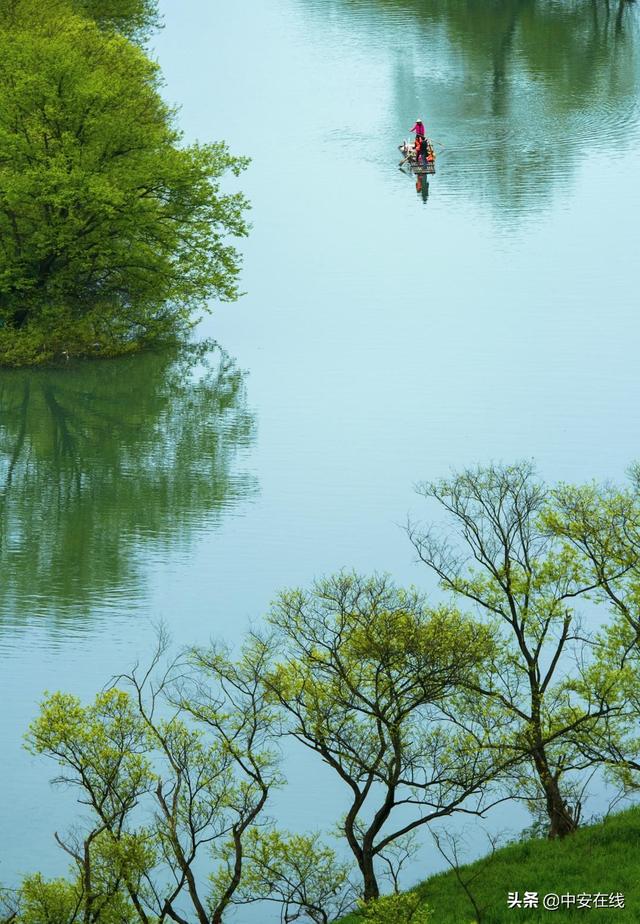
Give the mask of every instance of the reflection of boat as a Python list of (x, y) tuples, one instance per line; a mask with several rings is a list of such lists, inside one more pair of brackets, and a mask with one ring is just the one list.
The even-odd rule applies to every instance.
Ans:
[(419, 164), (414, 145), (406, 140), (399, 145), (399, 149), (403, 155), (403, 161), (401, 161), (399, 166), (405, 166), (410, 168), (414, 174), (421, 175), (431, 175), (435, 174), (435, 160), (436, 156), (431, 142), (427, 138), (428, 152), (425, 163), (423, 159)]

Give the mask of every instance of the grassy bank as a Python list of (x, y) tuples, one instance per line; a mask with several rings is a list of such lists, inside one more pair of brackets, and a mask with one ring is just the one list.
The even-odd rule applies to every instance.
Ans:
[[(595, 924), (623, 921), (640, 922), (640, 807), (635, 807), (611, 817), (602, 823), (583, 828), (571, 837), (561, 841), (536, 840), (510, 845), (498, 851), (491, 860), (482, 860), (463, 868), (462, 875), (466, 882), (481, 865), (484, 870), (471, 887), (475, 899), (482, 912), (479, 924), (515, 924), (519, 922), (583, 921)], [(452, 871), (429, 878), (417, 889), (433, 911), (433, 924), (469, 924), (478, 920)], [(507, 893), (519, 891), (521, 899), (525, 890), (538, 892), (541, 906), (546, 893), (567, 894), (592, 893), (624, 893), (625, 908), (562, 908), (555, 910), (507, 908)], [(356, 924), (357, 916), (350, 916), (342, 924)]]

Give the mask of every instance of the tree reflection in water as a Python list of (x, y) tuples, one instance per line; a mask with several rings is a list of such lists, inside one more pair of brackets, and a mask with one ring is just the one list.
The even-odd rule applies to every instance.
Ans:
[(145, 553), (161, 554), (184, 547), (197, 529), (216, 521), (231, 508), (256, 493), (255, 479), (242, 469), (242, 455), (254, 439), (255, 421), (246, 404), (244, 375), (224, 352), (211, 343), (172, 352), (81, 365), (71, 368), (0, 373), (0, 617), (14, 620), (27, 615), (81, 610), (123, 599), (130, 605), (140, 593), (140, 565)]
[[(390, 112), (381, 114), (381, 121), (404, 127), (408, 120), (421, 113), (429, 133), (446, 147), (446, 153), (438, 162), (438, 191), (480, 199), (498, 210), (507, 210), (513, 215), (545, 204), (580, 165), (592, 166), (597, 178), (606, 159), (637, 146), (639, 130), (640, 73), (640, 8), (627, 0), (451, 0), (329, 0), (330, 11), (343, 28), (367, 36), (371, 50), (387, 57), (391, 76)], [(301, 0), (308, 9), (317, 0)], [(388, 146), (389, 137), (379, 134)]]

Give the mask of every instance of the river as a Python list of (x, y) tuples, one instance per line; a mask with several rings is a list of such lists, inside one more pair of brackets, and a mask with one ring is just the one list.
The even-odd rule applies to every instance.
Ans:
[[(236, 642), (250, 621), (259, 621), (277, 591), (344, 567), (391, 572), (398, 581), (434, 590), (402, 529), (407, 517), (429, 515), (413, 485), (470, 463), (534, 458), (548, 480), (622, 479), (628, 463), (640, 456), (640, 406), (637, 223), (640, 205), (640, 50), (637, 12), (632, 4), (538, 0), (254, 0), (238, 5), (164, 0), (165, 29), (153, 43), (188, 141), (224, 139), (253, 163), (238, 183), (252, 201), (252, 234), (244, 245), (243, 298), (234, 305), (217, 305), (198, 330), (220, 347), (183, 356), (147, 356), (33, 372), (0, 373), (0, 590), (2, 859), (0, 880), (9, 884), (28, 871), (62, 874), (67, 866), (51, 835), (68, 824), (73, 795), (51, 791), (53, 767), (21, 750), (21, 739), (44, 690), (64, 689), (89, 697), (112, 675), (149, 651), (157, 621), (164, 620), (177, 644), (221, 635)], [(341, 807), (334, 784), (315, 764), (299, 756), (291, 765), (291, 785), (276, 803), (279, 820), (292, 827), (332, 826)], [(429, 188), (399, 170), (397, 146), (418, 116), (441, 149)], [(425, 850), (418, 875), (439, 865)]]

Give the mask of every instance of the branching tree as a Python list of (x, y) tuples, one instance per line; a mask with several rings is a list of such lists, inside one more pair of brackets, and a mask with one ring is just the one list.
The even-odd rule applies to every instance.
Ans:
[(214, 645), (207, 649), (192, 649), (187, 660), (192, 669), (181, 675), (170, 695), (175, 705), (185, 714), (190, 715), (199, 726), (207, 729), (219, 743), (241, 779), (230, 806), (235, 813), (226, 830), (226, 837), (216, 844), (214, 852), (222, 862), (214, 878), (208, 904), (211, 924), (221, 924), (224, 914), (232, 903), (243, 878), (245, 842), (264, 811), (271, 789), (283, 782), (278, 770), (278, 753), (274, 745), (279, 729), (277, 713), (265, 692), (262, 680), (272, 655), (268, 646), (245, 647), (239, 660), (234, 662), (224, 647)]
[(492, 772), (491, 762), (468, 733), (463, 733), (449, 721), (443, 706), (456, 687), (476, 674), (493, 648), (490, 630), (450, 608), (431, 609), (417, 592), (397, 589), (386, 577), (365, 578), (345, 573), (317, 582), (310, 591), (294, 590), (281, 594), (270, 613), (276, 647), (282, 656), (264, 681), (286, 716), (285, 732), (321, 758), (342, 782), (349, 797), (349, 808), (340, 826), (359, 868), (365, 902), (377, 898), (380, 891), (376, 862), (391, 844), (432, 820), (460, 811), (480, 813), (488, 806), (486, 787)]
[(382, 868), (381, 878), (386, 879), (391, 886), (394, 894), (400, 894), (400, 876), (403, 870), (416, 856), (419, 852), (420, 846), (415, 829), (407, 834), (392, 841), (378, 854), (379, 864)]
[(455, 878), (471, 905), (474, 916), (474, 924), (483, 924), (485, 909), (481, 906), (473, 888), (474, 884), (485, 874), (498, 847), (499, 837), (486, 832), (490, 849), (488, 854), (480, 861), (474, 863), (471, 869), (466, 869), (461, 856), (461, 850), (463, 846), (463, 836), (449, 831), (437, 831), (433, 830), (432, 837), (436, 848), (452, 871)]
[(629, 485), (623, 488), (611, 484), (599, 485), (593, 483), (581, 486), (562, 485), (553, 492), (545, 517), (547, 527), (577, 553), (590, 581), (597, 585), (593, 596), (607, 607), (612, 618), (599, 632), (596, 661), (584, 681), (584, 685), (608, 687), (611, 702), (618, 707), (598, 733), (590, 736), (582, 745), (593, 757), (606, 763), (626, 789), (640, 790), (640, 465), (631, 467)]
[[(27, 737), (30, 749), (55, 759), (64, 770), (58, 780), (78, 789), (80, 802), (88, 807), (91, 820), (80, 835), (55, 839), (74, 860), (76, 875), (67, 883), (43, 883), (40, 879), (28, 880), (22, 888), (22, 906), (37, 885), (42, 900), (63, 902), (69, 924), (96, 922), (112, 923), (160, 924), (164, 922), (220, 924), (242, 877), (242, 841), (263, 811), (270, 789), (280, 781), (275, 753), (270, 745), (270, 724), (273, 708), (265, 702), (258, 678), (249, 676), (250, 664), (235, 664), (220, 652), (215, 664), (208, 664), (207, 701), (210, 712), (202, 720), (180, 700), (186, 682), (195, 682), (203, 693), (206, 681), (193, 677), (194, 663), (181, 657), (162, 667), (165, 644), (162, 640), (148, 670), (138, 668), (118, 678), (117, 685), (98, 695), (91, 706), (84, 706), (74, 697), (58, 693), (47, 698)], [(230, 839), (235, 848), (231, 865), (219, 860)], [(28, 915), (16, 921), (32, 924)], [(215, 873), (215, 887), (208, 879)]]
[[(610, 710), (606, 689), (599, 686), (578, 688), (566, 673), (569, 665), (583, 675), (588, 666), (588, 642), (582, 633), (573, 608), (574, 600), (592, 587), (575, 555), (560, 546), (540, 520), (549, 496), (528, 462), (512, 466), (489, 466), (461, 472), (451, 478), (419, 486), (418, 493), (437, 502), (445, 512), (457, 538), (451, 539), (437, 530), (410, 525), (408, 532), (420, 559), (439, 577), (442, 588), (476, 605), (504, 640), (482, 683), (469, 687), (471, 697), (480, 695), (493, 718), (494, 728), (488, 743), (500, 755), (509, 754), (523, 770), (513, 778), (521, 795), (532, 778), (544, 801), (551, 837), (561, 837), (576, 829), (581, 806), (570, 804), (567, 788), (572, 772), (591, 766), (591, 758), (583, 754), (577, 738), (596, 729)], [(529, 765), (534, 771), (533, 778), (525, 768)]]
[(635, 465), (630, 469), (631, 483), (627, 488), (592, 484), (581, 486), (562, 485), (552, 492), (549, 505), (545, 512), (545, 524), (552, 533), (564, 540), (577, 552), (599, 599), (610, 606), (614, 614), (626, 624), (631, 633), (629, 643), (640, 648), (640, 465)]
[(351, 865), (339, 861), (334, 851), (323, 843), (319, 834), (300, 835), (277, 831), (265, 831), (253, 828), (245, 846), (245, 873), (241, 885), (233, 899), (234, 904), (247, 904), (259, 901), (274, 903), (280, 907), (282, 924), (287, 924), (299, 920), (307, 920), (317, 924), (328, 924), (341, 919), (354, 907), (357, 893), (350, 879)]

